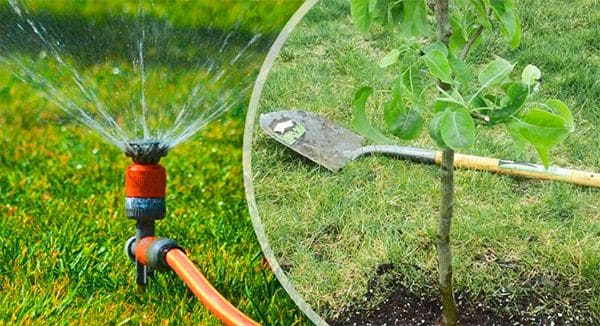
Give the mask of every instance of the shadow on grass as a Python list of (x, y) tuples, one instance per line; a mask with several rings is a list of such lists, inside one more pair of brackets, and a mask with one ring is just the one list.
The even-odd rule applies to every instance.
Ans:
[[(165, 20), (147, 15), (141, 17), (129, 15), (105, 13), (88, 18), (76, 12), (54, 13), (42, 11), (31, 12), (29, 18), (34, 22), (44, 27), (49, 38), (60, 42), (61, 51), (71, 56), (81, 65), (91, 65), (106, 61), (132, 61), (138, 58), (138, 43), (145, 33), (144, 55), (147, 65), (164, 65), (173, 68), (194, 68), (200, 62), (230, 60), (258, 34), (239, 26), (232, 26), (228, 30), (211, 26), (199, 26), (193, 27), (177, 26)], [(34, 34), (29, 26), (9, 8), (3, 7), (0, 11), (0, 56), (4, 53), (22, 53), (35, 56), (48, 49)], [(249, 50), (261, 55), (277, 35), (270, 33), (261, 35), (259, 39)]]

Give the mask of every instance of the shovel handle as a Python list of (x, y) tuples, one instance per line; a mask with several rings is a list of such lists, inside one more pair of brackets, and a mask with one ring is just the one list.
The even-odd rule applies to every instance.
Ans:
[[(463, 169), (470, 169), (493, 172), (503, 174), (520, 176), (530, 178), (559, 181), (580, 185), (600, 188), (600, 174), (551, 166), (547, 170), (541, 165), (529, 163), (523, 163), (484, 157), (468, 155), (456, 153), (454, 160), (455, 167)], [(435, 162), (440, 165), (442, 158), (442, 152), (438, 151), (435, 155)]]
[(354, 160), (360, 157), (373, 154), (380, 154), (397, 158), (409, 160), (416, 162), (427, 163), (432, 164), (436, 163), (435, 158), (437, 153), (434, 151), (425, 149), (392, 145), (367, 145), (369, 146), (364, 146), (349, 152), (346, 154), (350, 160)]

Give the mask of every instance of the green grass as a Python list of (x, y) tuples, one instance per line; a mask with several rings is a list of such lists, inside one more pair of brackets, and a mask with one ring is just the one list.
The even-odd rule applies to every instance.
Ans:
[[(287, 264), (287, 273), (299, 292), (326, 318), (333, 318), (347, 305), (370, 306), (386, 295), (384, 288), (373, 302), (363, 303), (362, 299), (379, 265), (391, 263), (394, 267), (390, 273), (417, 294), (436, 295), (437, 264), (434, 243), (439, 202), (439, 168), (381, 157), (363, 158), (349, 164), (339, 173), (330, 173), (266, 137), (257, 125), (252, 153), (255, 191), (259, 212), (274, 251)], [(506, 312), (527, 310), (532, 314), (550, 314), (558, 309), (568, 316), (587, 314), (600, 319), (600, 204), (598, 190), (561, 183), (537, 181), (472, 171), (458, 171), (456, 175), (456, 205), (452, 236), (456, 290)], [(268, 78), (258, 112), (295, 108), (318, 113), (349, 127), (353, 94), (362, 85), (374, 86), (376, 101), (370, 100), (368, 109), (376, 124), (381, 125), (382, 108), (375, 105), (387, 97), (393, 76), (376, 65), (395, 43), (379, 29), (366, 36), (358, 34), (349, 17), (349, 4), (340, 0), (318, 5), (299, 26), (285, 45)], [(474, 52), (472, 58), (477, 66), (487, 62), (496, 53), (517, 62), (517, 72), (531, 62), (543, 71), (543, 97), (555, 97), (567, 102), (574, 112), (578, 130), (553, 151), (551, 159), (553, 165), (600, 171), (600, 101), (598, 31), (600, 8), (595, 0), (568, 2), (535, 0), (521, 7), (524, 34), (521, 48), (512, 51), (500, 40), (488, 42)], [(524, 157), (516, 157), (508, 134), (502, 130), (478, 128), (480, 136), (476, 146), (468, 153), (510, 159), (538, 160), (532, 149)], [(430, 148), (436, 147), (425, 133), (409, 145)], [(534, 298), (532, 306), (517, 307), (525, 298)]]
[[(188, 324), (219, 325), (218, 321), (201, 305), (174, 273), (158, 274), (144, 293), (138, 291), (134, 279), (134, 265), (123, 253), (124, 242), (134, 234), (134, 221), (125, 218), (123, 184), (125, 168), (130, 162), (121, 152), (67, 117), (32, 88), (17, 81), (6, 66), (0, 67), (0, 230), (0, 321), (10, 324)], [(290, 299), (269, 270), (261, 265), (262, 255), (249, 218), (242, 184), (241, 147), (243, 124), (243, 106), (211, 124), (192, 140), (176, 147), (162, 162), (168, 173), (167, 217), (157, 224), (157, 235), (173, 238), (189, 251), (189, 255), (221, 293), (242, 311), (263, 324), (282, 325), (307, 324), (306, 320)], [(299, 4), (295, 2), (272, 10), (259, 10), (263, 24), (269, 24), (276, 32)], [(89, 4), (72, 13), (72, 17), (82, 16), (74, 24), (102, 15), (102, 5)], [(103, 66), (91, 64), (83, 66), (83, 75), (93, 76)], [(98, 88), (110, 92), (105, 78), (97, 77)], [(228, 10), (217, 6), (214, 12), (226, 12), (230, 15), (245, 9)], [(254, 55), (258, 67), (263, 55)], [(181, 96), (174, 91), (167, 96)], [(183, 76), (177, 83), (185, 83)], [(171, 90), (183, 85), (175, 84)]]

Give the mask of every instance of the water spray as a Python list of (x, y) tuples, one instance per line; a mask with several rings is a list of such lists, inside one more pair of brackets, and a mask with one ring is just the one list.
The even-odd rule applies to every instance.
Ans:
[(155, 225), (156, 221), (164, 218), (166, 214), (166, 171), (159, 163), (160, 159), (168, 154), (168, 148), (157, 141), (138, 141), (127, 143), (126, 155), (132, 159), (133, 163), (126, 169), (125, 184), (125, 209), (127, 217), (136, 220), (136, 234), (128, 240), (125, 245), (126, 254), (135, 262), (136, 269), (136, 282), (138, 286), (145, 287), (154, 271), (163, 271), (174, 270), (189, 287), (196, 296), (214, 315), (227, 325), (259, 325), (236, 308), (221, 295), (187, 257), (184, 251), (175, 241), (165, 238), (159, 238), (155, 236)]

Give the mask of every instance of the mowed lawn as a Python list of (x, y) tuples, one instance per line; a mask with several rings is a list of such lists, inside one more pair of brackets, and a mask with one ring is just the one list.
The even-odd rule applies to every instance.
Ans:
[[(131, 160), (96, 134), (84, 128), (46, 100), (33, 88), (20, 82), (4, 64), (0, 66), (0, 261), (0, 321), (10, 324), (188, 324), (217, 325), (221, 324), (199, 302), (174, 273), (157, 274), (145, 291), (139, 291), (135, 284), (133, 263), (124, 255), (123, 244), (135, 232), (134, 223), (124, 215), (124, 172)], [(168, 174), (167, 216), (157, 224), (157, 234), (174, 239), (189, 252), (190, 257), (222, 294), (241, 310), (262, 324), (273, 325), (291, 325), (308, 323), (267, 268), (262, 265), (262, 254), (249, 218), (242, 181), (241, 151), (244, 114), (247, 98), (220, 120), (212, 123), (191, 140), (175, 148), (162, 161)], [(183, 25), (206, 23), (208, 18), (223, 17), (223, 22), (216, 27), (226, 29), (229, 24), (236, 23), (236, 15), (245, 12), (251, 22), (250, 27), (268, 24), (272, 34), (264, 35), (272, 40), (300, 2), (266, 1), (262, 6), (248, 6), (207, 1), (193, 9), (180, 2), (179, 17), (200, 17), (198, 21), (181, 19)], [(105, 8), (123, 6), (121, 1), (77, 3), (68, 14), (61, 11), (61, 1), (34, 4), (45, 14), (39, 16), (52, 23), (54, 15), (79, 18), (72, 24), (101, 23)], [(86, 62), (82, 74), (88, 77), (106, 69), (103, 65)], [(106, 76), (98, 76), (98, 89), (111, 92)], [(167, 1), (156, 7), (157, 20), (165, 16)], [(263, 55), (255, 52), (254, 71), (260, 66)], [(60, 21), (58, 26), (69, 26), (69, 21)], [(68, 36), (78, 36), (69, 29)], [(123, 87), (121, 95), (129, 90)], [(176, 96), (166, 91), (166, 96)]]
[[(272, 246), (297, 289), (326, 319), (336, 318), (348, 306), (356, 308), (374, 306), (386, 297), (398, 282), (417, 295), (436, 297), (437, 264), (435, 238), (439, 201), (439, 169), (435, 167), (382, 157), (361, 158), (334, 174), (303, 158), (270, 139), (256, 126), (252, 156), (255, 191), (259, 213)], [(500, 314), (523, 314), (529, 316), (559, 316), (561, 320), (586, 323), (600, 320), (600, 190), (561, 183), (538, 181), (473, 171), (457, 171), (456, 176), (456, 207), (452, 233), (455, 287), (462, 298), (483, 304)], [(362, 36), (351, 22), (348, 2), (341, 0), (318, 4), (299, 26), (285, 45), (268, 78), (259, 111), (266, 112), (292, 108), (315, 112), (348, 127), (350, 123), (353, 93), (364, 85), (374, 86), (375, 94), (367, 105), (374, 124), (382, 126), (382, 108), (376, 104), (388, 98), (394, 75), (378, 67), (377, 62), (399, 42), (399, 35), (393, 40), (379, 28)], [(542, 68), (542, 98), (558, 97), (572, 107), (578, 129), (562, 144), (552, 151), (551, 164), (600, 172), (600, 6), (596, 0), (581, 0), (568, 2), (535, 0), (520, 4), (524, 40), (518, 50), (512, 50), (501, 40), (489, 40), (470, 55), (478, 68), (499, 54), (516, 63), (515, 75), (530, 63)], [(523, 157), (516, 156), (509, 136), (505, 130), (478, 128), (479, 140), (469, 154), (539, 162), (532, 148)], [(374, 289), (375, 297), (365, 303), (364, 298), (378, 271), (388, 271), (378, 278), (383, 287)], [(427, 148), (436, 148), (424, 131), (417, 141), (402, 144)]]

